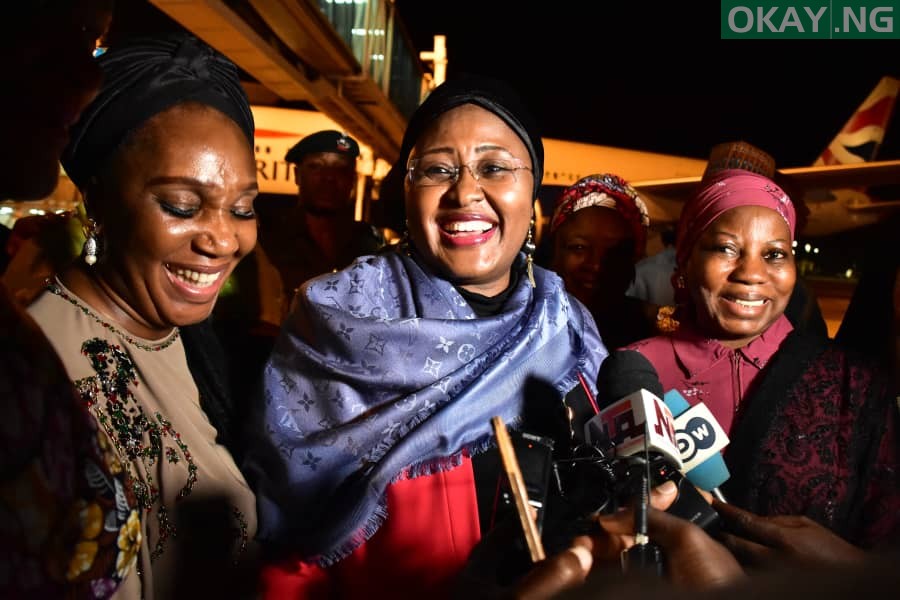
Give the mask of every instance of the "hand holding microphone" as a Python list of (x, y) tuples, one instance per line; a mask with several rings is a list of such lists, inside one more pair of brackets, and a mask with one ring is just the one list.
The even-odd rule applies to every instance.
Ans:
[[(668, 511), (693, 522), (707, 530), (714, 530), (719, 517), (695, 488), (672, 471), (702, 474), (700, 487), (709, 490), (714, 488), (729, 477), (718, 451), (729, 441), (707, 409), (707, 416), (699, 429), (702, 439), (692, 446), (696, 449), (703, 447), (703, 452), (688, 452), (687, 444), (679, 439), (679, 428), (695, 427), (696, 414), (679, 395), (667, 394), (665, 404), (661, 399), (662, 387), (655, 369), (643, 355), (633, 350), (619, 350), (610, 354), (602, 364), (598, 378), (598, 403), (602, 410), (585, 425), (586, 438), (595, 444), (605, 436), (615, 444), (616, 453), (630, 455), (641, 452), (645, 445), (655, 457), (656, 475), (675, 480), (680, 489), (679, 497)], [(673, 417), (670, 400), (683, 420)], [(712, 468), (711, 464), (716, 462), (716, 456), (721, 468)], [(685, 458), (689, 460), (689, 468), (682, 462)]]
[[(585, 581), (594, 564), (618, 560), (620, 553), (634, 545), (633, 512), (630, 508), (613, 516), (617, 524), (611, 528), (624, 533), (601, 532), (590, 535), (582, 535), (573, 539), (569, 547), (538, 562), (518, 581), (510, 588), (490, 590), (483, 579), (472, 581), (458, 588), (454, 598), (489, 597), (516, 598), (532, 600), (543, 600), (556, 597), (563, 592), (581, 586)], [(673, 483), (668, 483), (651, 491), (650, 504), (663, 511), (676, 498), (677, 491)], [(486, 541), (476, 547), (476, 552), (482, 551)], [(468, 566), (464, 574), (471, 578)], [(655, 519), (650, 521), (655, 525)]]
[[(744, 577), (744, 572), (735, 557), (721, 544), (716, 541), (698, 526), (686, 520), (668, 513), (658, 506), (648, 512), (648, 531), (650, 536), (664, 551), (667, 564), (666, 574), (670, 581), (680, 587), (697, 590), (729, 584)], [(599, 517), (598, 522), (609, 538), (619, 543), (626, 542), (632, 526), (632, 514), (628, 510), (618, 513)], [(657, 488), (657, 497), (662, 498), (661, 489), (672, 485), (666, 496), (671, 503), (677, 494), (671, 481)], [(602, 547), (599, 542), (594, 544)]]
[[(603, 561), (618, 560), (622, 553), (635, 545), (634, 508), (630, 507), (610, 514), (598, 516), (596, 521), (604, 532), (600, 535), (593, 535), (593, 553), (596, 559)], [(651, 489), (648, 507), (661, 511), (667, 510), (675, 501), (678, 496), (678, 490), (674, 482), (668, 481)]]

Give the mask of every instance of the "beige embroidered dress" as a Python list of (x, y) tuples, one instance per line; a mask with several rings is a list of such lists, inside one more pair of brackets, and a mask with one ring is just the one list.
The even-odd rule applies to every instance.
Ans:
[(127, 577), (117, 592), (116, 598), (170, 598), (191, 579), (204, 576), (191, 566), (201, 559), (208, 573), (227, 574), (247, 551), (256, 531), (255, 498), (227, 449), (215, 442), (216, 431), (200, 407), (199, 393), (188, 368), (185, 351), (177, 329), (161, 340), (147, 340), (135, 337), (102, 318), (56, 280), (27, 310), (47, 335), (102, 431), (107, 433), (129, 475), (140, 507), (142, 534), (138, 570)]

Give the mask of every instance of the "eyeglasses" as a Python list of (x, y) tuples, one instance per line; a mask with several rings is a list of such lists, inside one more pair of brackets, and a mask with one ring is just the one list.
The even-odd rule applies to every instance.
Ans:
[(408, 177), (414, 187), (445, 186), (455, 185), (459, 179), (463, 168), (467, 169), (479, 185), (483, 187), (502, 187), (511, 185), (517, 182), (517, 170), (533, 171), (518, 159), (510, 159), (490, 158), (477, 160), (457, 166), (452, 165), (437, 159), (427, 158), (413, 159), (408, 164)]

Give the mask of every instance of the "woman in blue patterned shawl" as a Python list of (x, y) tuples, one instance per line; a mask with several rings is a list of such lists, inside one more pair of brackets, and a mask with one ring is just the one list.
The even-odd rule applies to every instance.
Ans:
[(360, 257), (347, 269), (310, 280), (302, 286), (264, 373), (261, 432), (274, 454), (267, 458), (260, 442), (250, 449), (245, 471), (257, 489), (263, 541), (292, 550), (291, 557), (274, 564), (263, 573), (268, 597), (346, 597), (384, 591), (395, 596), (445, 595), (490, 518), (478, 506), (493, 500), (496, 477), (481, 492), (478, 457), (494, 444), (490, 420), (497, 414), (512, 428), (520, 428), (529, 403), (557, 406), (573, 388), (592, 397), (599, 365), (607, 354), (591, 317), (554, 273), (532, 265), (535, 201), (542, 177), (543, 153), (541, 138), (519, 99), (499, 81), (471, 77), (445, 83), (432, 92), (411, 118), (395, 168), (403, 169), (407, 240), (395, 251)]

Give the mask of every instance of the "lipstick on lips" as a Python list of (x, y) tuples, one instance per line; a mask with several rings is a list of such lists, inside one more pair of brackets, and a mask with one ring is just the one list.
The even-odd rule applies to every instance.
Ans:
[(472, 216), (473, 217), (450, 219), (439, 222), (439, 228), (442, 239), (449, 244), (457, 246), (467, 246), (480, 244), (489, 240), (497, 231), (496, 224), (482, 217)]

